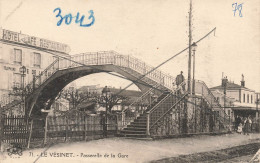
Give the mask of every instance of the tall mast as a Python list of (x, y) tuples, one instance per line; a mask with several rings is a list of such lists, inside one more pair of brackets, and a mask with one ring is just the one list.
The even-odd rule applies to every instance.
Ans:
[(189, 49), (188, 64), (188, 93), (191, 93), (191, 52), (192, 36), (192, 26), (191, 28), (192, 24), (192, 0), (190, 0), (190, 4), (189, 19)]

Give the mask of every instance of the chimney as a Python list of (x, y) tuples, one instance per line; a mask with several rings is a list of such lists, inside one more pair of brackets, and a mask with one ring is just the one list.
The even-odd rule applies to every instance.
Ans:
[(227, 76), (223, 78), (222, 79), (222, 87), (226, 87), (228, 82)]
[(244, 76), (242, 73), (241, 86), (244, 87), (245, 87), (245, 83)]

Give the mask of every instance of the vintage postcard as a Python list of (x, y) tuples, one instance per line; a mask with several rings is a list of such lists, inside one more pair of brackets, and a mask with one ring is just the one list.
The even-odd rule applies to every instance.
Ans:
[(0, 0), (0, 162), (7, 163), (19, 162), (24, 163), (65, 163), (70, 162), (103, 163), (218, 162), (260, 162), (260, 4), (260, 0), (206, 0), (73, 0)]

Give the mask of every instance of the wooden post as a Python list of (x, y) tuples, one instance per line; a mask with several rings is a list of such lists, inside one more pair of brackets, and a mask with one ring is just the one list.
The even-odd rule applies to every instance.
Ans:
[(47, 124), (48, 116), (48, 114), (45, 119), (45, 127), (44, 140), (44, 147), (47, 143), (47, 134), (48, 128), (47, 130), (48, 125), (47, 127), (48, 122)]
[(84, 137), (83, 135), (84, 141), (86, 141), (86, 116), (84, 112)]
[(146, 127), (146, 135), (149, 136), (150, 136), (150, 129), (149, 131), (150, 127), (150, 113), (149, 112), (145, 113), (147, 114), (147, 118)]
[(65, 141), (67, 141), (68, 137), (68, 119), (65, 115), (66, 126), (66, 130), (65, 133), (66, 131), (65, 136)]
[(195, 134), (197, 131), (197, 100), (195, 96)]
[(122, 122), (121, 123), (123, 128), (125, 125), (125, 112), (123, 110), (121, 113), (122, 117), (120, 118), (122, 118)]
[(118, 115), (116, 113), (115, 117), (116, 115), (116, 134), (118, 134)]
[(27, 146), (27, 148), (30, 148), (30, 142), (32, 134), (33, 120), (31, 122), (29, 136)]

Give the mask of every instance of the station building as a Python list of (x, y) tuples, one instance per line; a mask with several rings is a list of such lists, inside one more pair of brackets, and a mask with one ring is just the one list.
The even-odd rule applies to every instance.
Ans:
[[(65, 57), (69, 57), (70, 48), (68, 45), (54, 41), (27, 35), (20, 32), (16, 32), (0, 28), (0, 100), (2, 106), (10, 100), (10, 91), (12, 91), (14, 87), (19, 88), (24, 87), (33, 80), (33, 77), (39, 75), (43, 71), (60, 56)], [(21, 66), (26, 71), (21, 72)]]
[[(241, 83), (240, 85), (233, 82), (227, 80), (227, 78), (223, 79), (222, 80), (222, 84), (218, 86), (209, 89), (213, 92), (213, 93), (218, 99), (221, 105), (226, 108), (227, 114), (231, 115), (233, 118), (237, 116), (244, 117), (252, 116), (251, 117), (255, 122), (259, 117), (259, 111), (260, 97), (260, 93), (259, 93), (254, 90), (250, 89), (245, 86), (245, 82), (243, 74), (242, 76)], [(224, 91), (226, 91), (226, 95), (225, 99), (223, 98), (224, 94)], [(224, 82), (226, 79), (226, 84), (224, 87)], [(232, 109), (230, 112), (230, 108)], [(219, 94), (220, 96), (216, 95)], [(225, 100), (225, 105), (224, 103)]]

